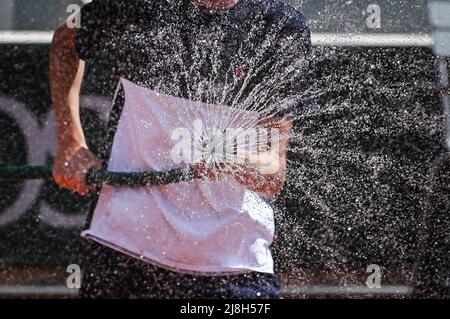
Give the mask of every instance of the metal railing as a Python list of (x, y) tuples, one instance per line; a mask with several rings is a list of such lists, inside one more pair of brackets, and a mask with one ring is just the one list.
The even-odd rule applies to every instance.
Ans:
[[(322, 32), (312, 32), (311, 39), (313, 46), (353, 46), (376, 47), (433, 47), (434, 43), (432, 34), (423, 33), (344, 33)], [(50, 31), (0, 31), (0, 44), (50, 44), (54, 33)]]

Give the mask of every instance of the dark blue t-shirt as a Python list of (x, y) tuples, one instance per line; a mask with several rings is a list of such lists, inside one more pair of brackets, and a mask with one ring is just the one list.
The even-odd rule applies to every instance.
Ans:
[(309, 59), (311, 46), (310, 35), (304, 16), (292, 7), (280, 1), (260, 0), (240, 0), (233, 8), (221, 11), (209, 10), (196, 4), (191, 0), (137, 0), (129, 1), (107, 0), (95, 0), (82, 8), (81, 27), (77, 33), (77, 52), (84, 61), (105, 53), (115, 61), (117, 74), (138, 84), (166, 94), (216, 104), (233, 106), (257, 111), (264, 115), (296, 116), (310, 106), (310, 80)]

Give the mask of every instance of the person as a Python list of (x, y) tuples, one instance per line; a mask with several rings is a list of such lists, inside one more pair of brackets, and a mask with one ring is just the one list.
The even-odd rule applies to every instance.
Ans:
[[(81, 29), (70, 29), (65, 24), (56, 30), (51, 48), (50, 75), (52, 98), (56, 114), (58, 145), (53, 171), (54, 179), (59, 186), (85, 195), (92, 191), (97, 195), (91, 214), (95, 208), (103, 187), (85, 184), (85, 176), (89, 169), (106, 169), (111, 157), (111, 151), (125, 101), (122, 87), (115, 99), (110, 117), (104, 151), (98, 159), (88, 148), (80, 120), (80, 90), (86, 64), (104, 55), (114, 61), (114, 71), (117, 76), (145, 88), (191, 101), (210, 102), (210, 96), (220, 97), (220, 104), (229, 106), (243, 104), (255, 109), (267, 109), (260, 125), (278, 128), (283, 136), (291, 136), (294, 118), (308, 110), (309, 66), (311, 48), (310, 33), (304, 16), (291, 6), (280, 1), (264, 0), (138, 0), (131, 2), (117, 0), (96, 0), (84, 6), (81, 12)], [(274, 272), (270, 247), (273, 237), (273, 210), (267, 215), (268, 221), (256, 223), (259, 207), (243, 208), (243, 202), (236, 198), (241, 207), (229, 211), (225, 208), (211, 208), (216, 215), (228, 214), (242, 230), (229, 234), (226, 230), (231, 224), (223, 226), (215, 219), (205, 219), (206, 225), (183, 220), (182, 229), (156, 228), (151, 235), (153, 254), (163, 256), (157, 260), (143, 260), (111, 245), (95, 245), (83, 270), (82, 298), (276, 298), (279, 294), (279, 281)], [(268, 203), (275, 198), (282, 188), (285, 180), (288, 138), (281, 140), (280, 152), (267, 160), (279, 163), (276, 173), (264, 174), (257, 170), (245, 169), (226, 171), (253, 196), (257, 195)], [(200, 199), (190, 194), (167, 192), (164, 199), (173, 204), (182, 198), (185, 204), (197, 207), (201, 211), (216, 204), (212, 201), (201, 207), (195, 203)], [(191, 245), (189, 234), (200, 225), (220, 235), (200, 240), (201, 250)], [(195, 168), (208, 182), (201, 187), (214, 187), (213, 182), (220, 180), (217, 168), (199, 165)], [(175, 219), (180, 213), (175, 204), (167, 207), (149, 209), (146, 214)], [(166, 236), (168, 231), (181, 240), (172, 256), (165, 255), (173, 246), (166, 246), (158, 239)], [(219, 196), (218, 201), (228, 195), (240, 196), (231, 190)], [(245, 216), (237, 222), (237, 216), (243, 212)], [(111, 237), (120, 235), (110, 232)], [(269, 105), (284, 105), (278, 108)]]

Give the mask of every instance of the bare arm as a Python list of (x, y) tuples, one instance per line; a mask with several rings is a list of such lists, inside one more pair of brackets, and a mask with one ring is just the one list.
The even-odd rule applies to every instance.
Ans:
[(55, 180), (59, 186), (76, 191), (83, 195), (87, 193), (90, 188), (85, 183), (85, 175), (88, 169), (93, 168), (100, 168), (101, 164), (88, 149), (80, 121), (79, 102), (80, 89), (84, 72), (85, 62), (79, 59), (75, 49), (75, 44), (76, 30), (63, 25), (56, 30), (52, 43), (50, 59), (50, 84), (53, 104), (56, 116), (57, 126), (57, 154), (54, 162), (53, 175)]

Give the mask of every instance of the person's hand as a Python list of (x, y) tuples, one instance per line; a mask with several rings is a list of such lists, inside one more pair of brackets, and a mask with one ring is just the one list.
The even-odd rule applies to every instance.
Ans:
[(216, 181), (222, 179), (225, 175), (230, 174), (230, 170), (226, 167), (222, 165), (221, 166), (213, 165), (208, 165), (204, 163), (198, 163), (194, 164), (194, 171), (196, 176), (198, 176), (203, 179), (206, 180)]
[(86, 173), (91, 169), (102, 169), (102, 164), (85, 146), (75, 145), (67, 146), (57, 150), (58, 152), (54, 162), (53, 171), (53, 177), (58, 186), (77, 192), (81, 195), (86, 195), (91, 190), (95, 188), (95, 185), (86, 185)]
[(280, 165), (280, 157), (277, 152), (273, 152), (268, 151), (264, 152), (252, 152), (243, 150), (237, 151), (237, 162), (249, 173), (257, 175), (261, 174), (264, 175), (273, 175), (277, 173), (279, 169)]

